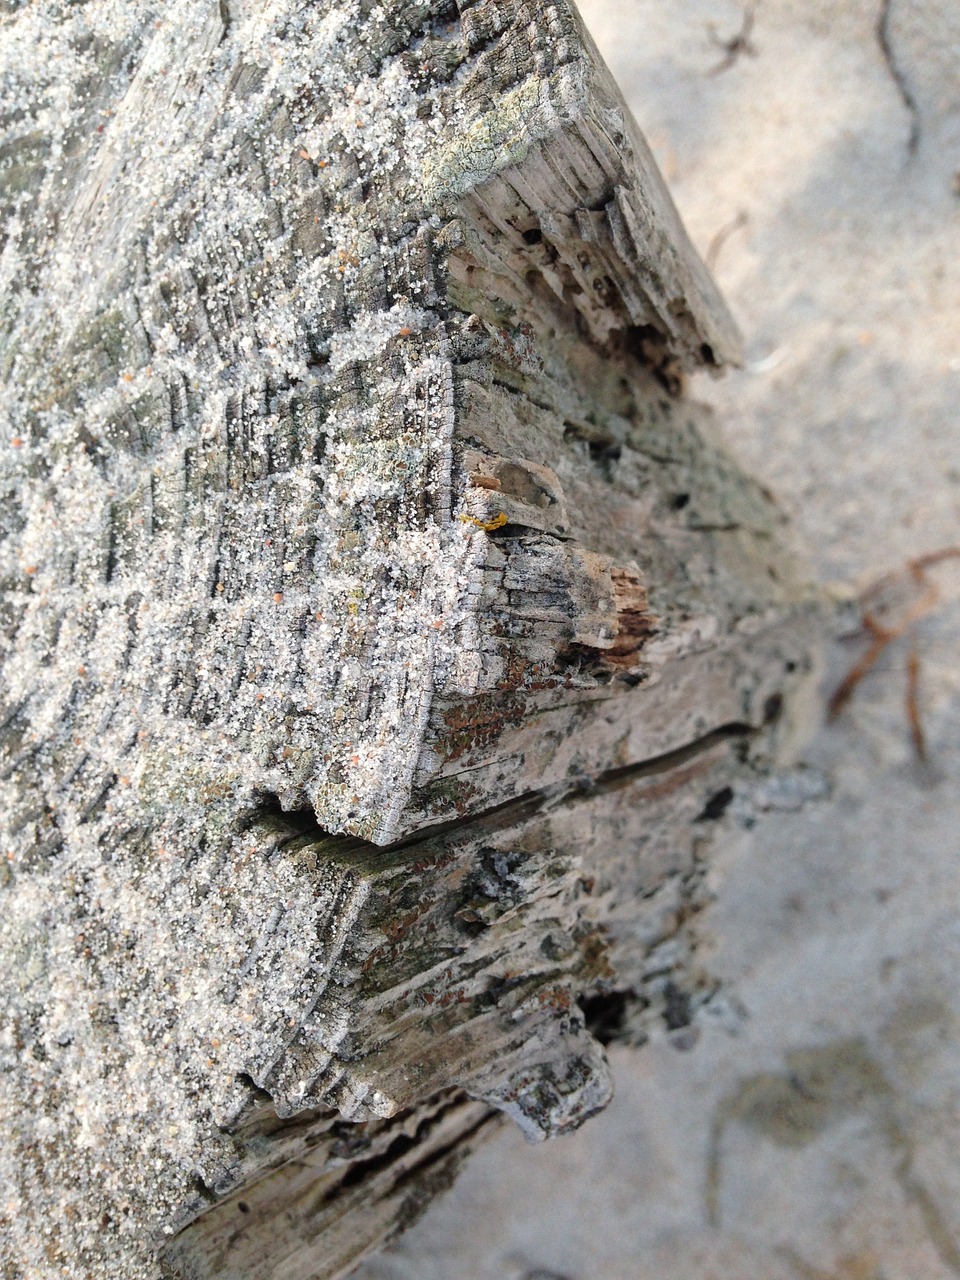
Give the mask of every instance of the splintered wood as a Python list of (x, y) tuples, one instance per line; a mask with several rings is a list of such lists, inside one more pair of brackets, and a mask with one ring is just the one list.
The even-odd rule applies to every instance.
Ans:
[(2, 19), (2, 545), (0, 972), (3, 993), (0, 1245), (4, 1277), (333, 1279), (409, 1222), (504, 1114), (534, 1139), (567, 1132), (604, 1105), (610, 1088), (602, 1040), (683, 1028), (715, 989), (696, 959), (696, 914), (705, 901), (711, 827), (738, 782), (787, 751), (816, 653), (818, 606), (771, 498), (736, 469), (683, 389), (688, 372), (737, 360), (737, 336), (622, 102), (570, 3), (539, 0), (274, 0), (90, 0), (65, 7), (13, 6)]

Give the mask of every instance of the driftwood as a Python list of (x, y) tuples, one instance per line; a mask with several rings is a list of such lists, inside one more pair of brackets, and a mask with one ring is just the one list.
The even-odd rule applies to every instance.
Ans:
[(566, 1132), (604, 1105), (610, 1091), (602, 1040), (684, 1028), (714, 989), (695, 957), (711, 830), (739, 780), (787, 751), (816, 648), (816, 603), (772, 500), (732, 464), (683, 386), (688, 371), (737, 360), (737, 334), (687, 239), (643, 141), (568, 0), (160, 1), (152, 6), (90, 1), (57, 10), (12, 6), (2, 20), (2, 619), (2, 1111), (0, 1246), (4, 1277), (338, 1277), (412, 1218), (504, 1112), (534, 1138)]

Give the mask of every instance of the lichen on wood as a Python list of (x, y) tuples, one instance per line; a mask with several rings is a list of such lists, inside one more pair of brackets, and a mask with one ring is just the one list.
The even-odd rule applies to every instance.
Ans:
[(644, 143), (568, 0), (395, 0), (391, 3), (91, 0), (11, 8), (0, 20), (3, 221), (0, 782), (4, 1102), (0, 1242), (6, 1275), (96, 1277), (341, 1275), (414, 1213), (504, 1112), (536, 1138), (568, 1131), (604, 1104), (610, 1084), (589, 1011), (613, 995), (630, 1039), (681, 1024), (710, 994), (690, 923), (705, 899), (709, 820), (738, 777), (784, 751), (816, 650), (816, 604), (774, 502), (732, 464), (684, 387), (688, 372), (737, 359), (737, 333), (682, 229)]

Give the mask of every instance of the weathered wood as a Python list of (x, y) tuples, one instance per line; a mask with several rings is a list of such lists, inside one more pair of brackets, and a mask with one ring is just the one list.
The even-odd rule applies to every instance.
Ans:
[(5, 1276), (338, 1277), (410, 1218), (505, 1111), (535, 1138), (568, 1131), (605, 1104), (609, 1088), (600, 1030), (634, 1038), (685, 1024), (714, 988), (695, 957), (711, 823), (741, 777), (787, 750), (816, 652), (816, 602), (771, 499), (736, 469), (683, 389), (687, 371), (737, 359), (737, 336), (612, 82), (567, 0), (395, 0), (387, 4), (171, 0), (151, 6), (90, 0), (61, 10), (12, 9), (3, 20), (3, 482), (2, 925), (4, 1115), (2, 1237)]

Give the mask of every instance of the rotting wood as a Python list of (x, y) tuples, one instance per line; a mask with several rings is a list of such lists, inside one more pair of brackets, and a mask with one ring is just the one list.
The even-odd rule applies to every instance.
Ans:
[(817, 604), (774, 502), (726, 456), (684, 385), (689, 372), (738, 359), (737, 336), (711, 281), (689, 245), (647, 149), (571, 5), (530, 0), (396, 0), (388, 4), (90, 1), (58, 10), (12, 9), (3, 19), (3, 443), (2, 924), (4, 1123), (0, 1217), (5, 1276), (334, 1278), (408, 1222), (505, 1112), (533, 1138), (566, 1132), (604, 1105), (610, 1087), (601, 1039), (682, 1029), (714, 990), (695, 953), (713, 826), (740, 780), (787, 752), (816, 657)]

